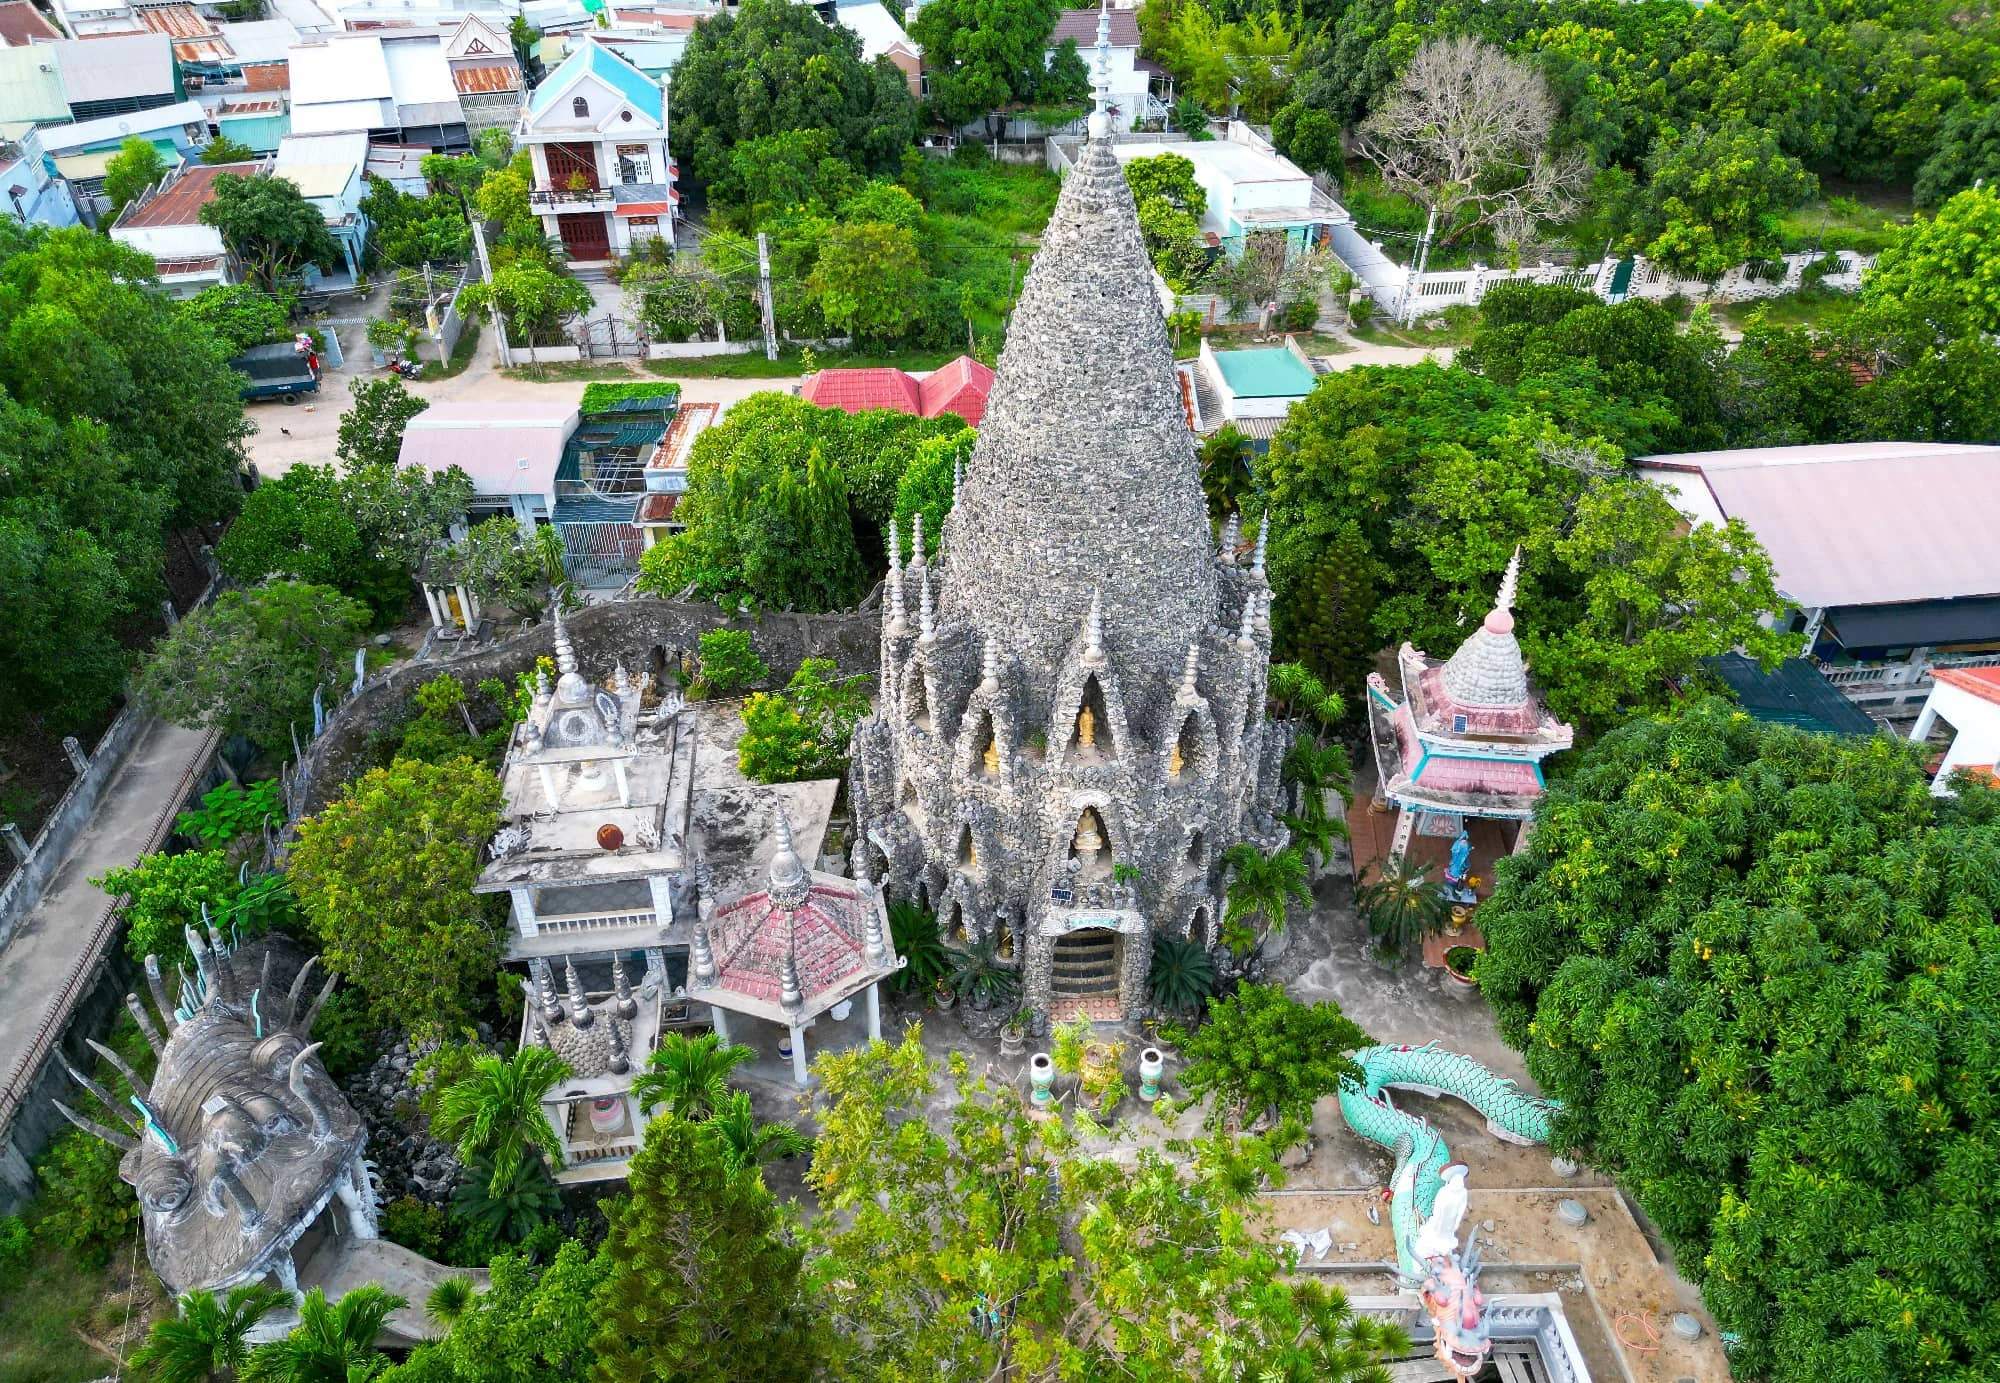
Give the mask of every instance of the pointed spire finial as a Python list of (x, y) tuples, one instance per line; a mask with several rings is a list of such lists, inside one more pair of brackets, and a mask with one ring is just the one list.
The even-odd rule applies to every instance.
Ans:
[(999, 648), (997, 639), (989, 635), (985, 643), (981, 689), (990, 693), (999, 691)]
[(1253, 595), (1252, 599), (1256, 607), (1255, 627), (1259, 633), (1268, 634), (1271, 628), (1270, 620), (1272, 599), (1272, 594), (1267, 587), (1260, 593)]
[(1088, 122), (1089, 138), (1094, 141), (1106, 138), (1110, 133), (1110, 71), (1111, 49), (1109, 0), (1101, 0), (1093, 72), (1093, 109)]
[(880, 915), (878, 910), (880, 905), (870, 896), (863, 900), (868, 903), (864, 931), (864, 959), (873, 968), (879, 968), (886, 964), (888, 957)]
[(713, 988), (718, 978), (717, 967), (706, 927), (698, 922), (692, 929), (691, 943), (692, 967), (690, 973), (693, 989)]
[(1251, 575), (1260, 580), (1265, 579), (1266, 556), (1270, 523), (1268, 510), (1260, 519), (1252, 560)]
[(793, 942), (788, 939), (781, 966), (780, 980), (781, 984), (780, 1004), (786, 1011), (798, 1010), (803, 1004), (803, 995)]
[(625, 1038), (617, 1021), (614, 1019), (607, 1022), (607, 1034), (609, 1042), (609, 1053), (607, 1067), (611, 1074), (625, 1075), (630, 1069)]
[(923, 512), (919, 509), (912, 514), (912, 551), (909, 564), (913, 568), (925, 568), (927, 563), (924, 533)]
[(1198, 697), (1197, 678), (1200, 653), (1199, 643), (1189, 643), (1179, 699), (1192, 701)]
[(888, 536), (888, 558), (887, 595), (889, 606), (888, 632), (893, 635), (900, 635), (907, 632), (908, 626), (905, 609), (899, 527), (892, 520)]
[(1518, 542), (1505, 569), (1495, 602), (1495, 608), (1511, 612), (1518, 597), (1518, 583), (1522, 551)]
[(1255, 649), (1254, 626), (1257, 602), (1254, 592), (1245, 597), (1241, 613), (1240, 627), (1237, 642), (1240, 650), (1251, 653)]
[(1105, 660), (1103, 644), (1103, 623), (1101, 589), (1094, 586), (1086, 628), (1086, 647), (1083, 661), (1094, 666), (1102, 664)]
[(934, 622), (934, 613), (931, 590), (927, 570), (919, 572), (919, 633), (921, 641), (927, 643), (934, 642), (936, 634)]
[(1218, 550), (1218, 559), (1222, 565), (1235, 567), (1237, 560), (1237, 551), (1240, 540), (1240, 516), (1233, 510), (1226, 518), (1223, 525)]
[(802, 906), (811, 890), (811, 878), (796, 850), (792, 833), (782, 799), (774, 799), (776, 808), (775, 836), (776, 846), (771, 863), (767, 893), (774, 906), (789, 911)]
[(579, 671), (577, 658), (562, 614), (562, 598), (565, 588), (557, 588), (553, 604), (554, 637), (558, 676), (556, 684), (557, 699), (565, 705), (581, 705), (589, 699), (589, 686)]
[(613, 981), (617, 1016), (629, 1021), (637, 1016), (638, 1006), (632, 995), (621, 952), (613, 954)]
[(588, 1003), (572, 958), (565, 956), (565, 983), (571, 1011), (571, 1023), (579, 1030), (590, 1028), (594, 1020), (594, 1015)]

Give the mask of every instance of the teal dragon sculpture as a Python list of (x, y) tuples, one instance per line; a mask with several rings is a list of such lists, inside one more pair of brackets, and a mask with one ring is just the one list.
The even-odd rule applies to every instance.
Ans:
[(1397, 1248), (1397, 1269), (1405, 1287), (1417, 1291), (1434, 1326), (1436, 1357), (1461, 1380), (1471, 1379), (1490, 1355), (1483, 1294), (1478, 1290), (1479, 1254), (1475, 1241), (1459, 1246), (1459, 1228), (1467, 1207), (1466, 1167), (1453, 1162), (1445, 1139), (1425, 1120), (1396, 1109), (1388, 1094), (1391, 1089), (1411, 1090), (1433, 1097), (1450, 1094), (1483, 1115), (1492, 1136), (1519, 1145), (1546, 1144), (1558, 1103), (1529, 1096), (1470, 1057), (1440, 1049), (1433, 1043), (1419, 1047), (1380, 1045), (1353, 1053), (1364, 1079), (1344, 1081), (1338, 1095), (1343, 1118), (1358, 1135), (1393, 1151), (1396, 1160), (1391, 1182), (1391, 1226)]

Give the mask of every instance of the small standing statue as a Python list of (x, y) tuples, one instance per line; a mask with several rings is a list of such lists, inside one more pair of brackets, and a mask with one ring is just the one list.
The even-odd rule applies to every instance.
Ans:
[(1086, 705), (1080, 709), (1077, 720), (1077, 735), (1079, 747), (1092, 748), (1095, 744), (1095, 717), (1090, 707)]
[(1451, 849), (1443, 892), (1450, 901), (1466, 905), (1476, 904), (1477, 896), (1466, 882), (1471, 852), (1471, 847), (1468, 834), (1462, 827)]

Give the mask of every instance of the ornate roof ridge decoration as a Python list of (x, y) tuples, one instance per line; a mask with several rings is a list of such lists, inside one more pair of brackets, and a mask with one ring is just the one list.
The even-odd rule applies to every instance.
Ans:
[(70, 1075), (98, 1101), (108, 1125), (55, 1102), (70, 1122), (124, 1150), (119, 1175), (138, 1192), (149, 1263), (174, 1294), (200, 1287), (218, 1291), (270, 1275), (295, 1286), (291, 1248), (336, 1197), (348, 1211), (343, 1232), (355, 1238), (375, 1238), (375, 1196), (361, 1156), (367, 1131), (320, 1061), (311, 1028), (336, 982), (330, 975), (309, 1004), (300, 1003), (316, 964), (280, 935), (253, 940), (232, 952), (213, 927), (207, 937), (187, 929), (196, 974), (182, 970), (179, 1001), (170, 1002), (157, 958), (148, 955), (144, 970), (160, 1023), (156, 1025), (135, 993), (125, 999), (159, 1061), (150, 1082), (102, 1045), (91, 1043), (135, 1091), (123, 1106), (101, 1085), (69, 1067)]

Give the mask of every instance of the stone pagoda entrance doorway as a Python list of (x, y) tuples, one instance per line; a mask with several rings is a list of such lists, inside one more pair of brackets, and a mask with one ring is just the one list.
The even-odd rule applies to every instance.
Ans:
[(1059, 1023), (1082, 1017), (1095, 1021), (1115, 1021), (1122, 1017), (1119, 990), (1126, 938), (1111, 924), (1072, 929), (1053, 939), (1050, 1019)]

